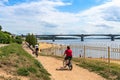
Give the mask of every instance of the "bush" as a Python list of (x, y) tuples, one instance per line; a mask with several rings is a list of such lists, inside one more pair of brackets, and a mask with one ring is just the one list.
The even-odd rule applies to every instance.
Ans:
[(26, 69), (32, 73), (36, 73), (37, 71), (34, 67), (30, 67)]
[(22, 38), (20, 36), (12, 37), (12, 35), (8, 32), (4, 31), (6, 32), (0, 31), (0, 43), (6, 44), (13, 43), (11, 42), (15, 43), (22, 44)]
[(4, 43), (7, 44), (11, 42), (11, 39), (10, 35), (1, 31), (0, 32), (0, 43)]
[(20, 36), (16, 36), (15, 41), (16, 43), (21, 44), (22, 44), (22, 38)]
[(17, 71), (18, 75), (24, 76), (28, 76), (29, 74), (28, 70), (25, 68), (19, 68)]

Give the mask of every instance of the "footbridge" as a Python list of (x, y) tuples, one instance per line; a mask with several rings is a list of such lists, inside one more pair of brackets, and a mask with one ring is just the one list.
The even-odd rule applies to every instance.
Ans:
[(100, 36), (102, 36), (100, 37), (104, 36), (103, 39), (105, 36), (111, 39), (111, 41), (114, 41), (116, 37), (120, 36), (120, 34), (55, 34), (53, 35), (36, 35), (37, 38), (42, 37), (46, 37), (44, 36), (51, 37), (52, 37), (52, 41), (55, 41), (55, 38), (59, 36), (72, 36), (76, 37), (74, 36), (82, 38), (81, 39), (81, 41), (84, 41), (85, 38), (89, 36), (97, 36), (95, 37)]

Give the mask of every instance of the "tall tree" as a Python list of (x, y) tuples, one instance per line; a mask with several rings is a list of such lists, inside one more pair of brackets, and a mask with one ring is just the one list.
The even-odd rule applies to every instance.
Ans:
[(0, 24), (0, 32), (2, 30), (2, 26)]
[(26, 42), (28, 42), (31, 47), (32, 44), (33, 48), (37, 43), (37, 37), (36, 39), (35, 35), (29, 33), (26, 37)]

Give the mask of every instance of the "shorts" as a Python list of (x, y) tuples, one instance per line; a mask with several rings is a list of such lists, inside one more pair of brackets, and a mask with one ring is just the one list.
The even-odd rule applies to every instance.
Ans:
[(72, 58), (72, 56), (67, 56), (63, 59), (66, 60), (71, 60)]

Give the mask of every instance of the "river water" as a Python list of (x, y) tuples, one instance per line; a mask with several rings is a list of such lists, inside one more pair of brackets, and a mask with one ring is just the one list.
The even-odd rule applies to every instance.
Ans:
[[(84, 54), (84, 46), (100, 47), (105, 48), (105, 50), (93, 49), (87, 49), (89, 48), (85, 49), (86, 57), (87, 57), (102, 58), (100, 57), (104, 58), (108, 58), (108, 47), (110, 47), (111, 48), (110, 53), (110, 58), (115, 59), (120, 59), (120, 49), (119, 51), (120, 47), (120, 40), (116, 39), (118, 40), (112, 41), (109, 39), (84, 39), (86, 40), (81, 42), (81, 39), (67, 39), (65, 40), (55, 40), (55, 42), (54, 42), (51, 40), (41, 40), (38, 42), (45, 42), (57, 44), (66, 45), (70, 45), (73, 51), (73, 56), (75, 57), (79, 57), (80, 55), (83, 56)], [(118, 51), (117, 52), (113, 51), (112, 52), (112, 48), (118, 49)]]

